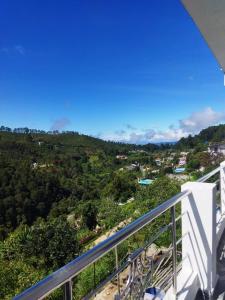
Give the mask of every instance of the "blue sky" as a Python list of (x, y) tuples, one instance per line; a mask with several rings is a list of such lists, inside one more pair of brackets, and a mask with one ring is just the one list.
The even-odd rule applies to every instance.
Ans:
[(56, 1), (50, 0), (26, 0), (14, 1), (2, 0), (0, 4), (0, 123), (12, 127), (28, 126), (29, 128), (69, 130), (73, 130), (103, 138), (140, 143), (156, 141), (175, 140), (190, 133), (195, 133), (209, 125), (224, 122), (225, 118), (223, 75), (215, 59), (186, 11), (178, 0), (107, 1), (79, 0)]

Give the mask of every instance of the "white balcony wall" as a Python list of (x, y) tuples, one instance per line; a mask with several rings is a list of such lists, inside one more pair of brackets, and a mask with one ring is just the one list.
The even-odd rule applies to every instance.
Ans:
[(182, 244), (183, 276), (187, 271), (187, 275), (190, 271), (196, 274), (200, 283), (200, 288), (205, 291), (210, 295), (212, 294), (216, 284), (217, 279), (216, 270), (216, 251), (217, 247), (216, 228), (216, 184), (212, 183), (208, 183), (188, 182), (182, 186), (182, 191), (189, 190), (191, 191), (190, 195), (182, 200), (181, 204), (182, 208), (182, 235), (183, 239)]
[(199, 289), (205, 291), (211, 298), (218, 279), (216, 267), (217, 239), (216, 201), (216, 184), (212, 183), (188, 182), (181, 186), (181, 191), (190, 191), (190, 194), (181, 201), (182, 225), (182, 267), (181, 271), (178, 275), (177, 282), (178, 287), (177, 292), (177, 298), (175, 298), (173, 288), (169, 289), (166, 295), (166, 300), (177, 299), (193, 300)]

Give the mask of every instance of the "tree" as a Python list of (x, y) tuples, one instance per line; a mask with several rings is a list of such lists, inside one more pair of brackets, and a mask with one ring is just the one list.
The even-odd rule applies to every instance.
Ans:
[[(137, 208), (139, 212), (139, 216), (153, 209), (167, 200), (176, 194), (180, 191), (180, 185), (178, 181), (169, 179), (168, 177), (161, 177), (153, 182), (152, 184), (145, 188), (137, 192), (135, 198), (137, 202)], [(142, 231), (140, 231), (138, 236), (139, 240), (145, 241), (149, 239), (149, 236), (154, 236), (164, 226), (168, 225), (171, 221), (171, 215), (169, 210), (168, 210), (149, 225), (145, 227)], [(166, 230), (165, 234), (159, 236), (156, 242), (160, 245), (167, 246), (171, 243), (171, 232)], [(180, 206), (178, 205), (175, 207), (180, 215)]]
[(108, 229), (112, 228), (114, 226), (124, 219), (124, 214), (122, 213), (121, 206), (120, 206), (111, 199), (110, 198), (106, 198), (100, 201), (99, 208), (97, 219), (98, 217), (98, 223), (100, 226), (105, 228)]
[(91, 230), (95, 228), (97, 224), (97, 208), (96, 201), (93, 201), (89, 200), (91, 201), (86, 201), (81, 203), (79, 206), (78, 213), (82, 218), (83, 224), (86, 226)]
[(104, 197), (111, 197), (117, 202), (125, 202), (131, 197), (132, 197), (136, 189), (135, 183), (136, 179), (136, 176), (131, 173), (127, 172), (122, 172), (118, 173), (114, 173), (111, 181), (105, 187), (103, 190), (102, 195)]
[(211, 158), (209, 153), (207, 152), (201, 152), (198, 154), (199, 162), (200, 160), (200, 165), (204, 167), (209, 167), (211, 163)]
[(4, 260), (0, 260), (0, 297), (2, 300), (6, 300), (14, 298), (14, 296), (33, 285), (47, 275), (45, 270), (38, 269), (29, 264), (22, 261), (23, 260), (17, 259), (19, 260), (14, 260), (8, 261)]
[(70, 227), (64, 218), (60, 218), (49, 221), (45, 221), (41, 219), (32, 226), (31, 227), (25, 226), (20, 227), (5, 240), (2, 250), (2, 256), (4, 260), (20, 259), (39, 269), (45, 269), (48, 271), (57, 269), (73, 259), (79, 254), (79, 245), (76, 236), (76, 231)]

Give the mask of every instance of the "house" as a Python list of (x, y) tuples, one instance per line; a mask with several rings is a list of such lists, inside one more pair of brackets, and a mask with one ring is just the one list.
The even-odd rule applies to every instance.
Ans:
[(161, 171), (157, 169), (153, 170), (150, 172), (153, 174), (157, 174)]
[(168, 158), (167, 156), (167, 161), (173, 161), (174, 157), (170, 156)]
[(180, 154), (181, 156), (185, 157), (190, 153), (188, 152), (181, 152)]
[(158, 158), (154, 160), (156, 161), (155, 162), (157, 166), (161, 166), (161, 160), (162, 159)]
[(173, 179), (180, 181), (186, 181), (190, 179), (190, 176), (189, 175), (178, 173), (180, 174), (166, 174), (167, 178), (168, 176), (169, 178), (175, 180)]
[(204, 172), (205, 171), (205, 167), (203, 166), (202, 165), (199, 169), (200, 172)]
[(33, 169), (36, 169), (38, 167), (38, 163), (36, 162), (34, 162), (33, 165)]
[(127, 156), (125, 155), (116, 155), (116, 158), (122, 160), (127, 160)]
[(222, 143), (214, 143), (209, 145), (208, 148), (208, 153), (213, 154), (217, 154), (215, 155), (220, 154), (225, 155), (225, 142), (220, 142)]
[(138, 170), (140, 168), (139, 164), (134, 163), (130, 165), (125, 167), (128, 171)]
[(130, 150), (129, 153), (147, 153), (147, 151), (143, 150)]
[(186, 157), (180, 157), (179, 160), (179, 166), (183, 166), (186, 165)]
[(173, 157), (176, 156), (176, 152), (171, 152), (170, 155), (171, 156)]

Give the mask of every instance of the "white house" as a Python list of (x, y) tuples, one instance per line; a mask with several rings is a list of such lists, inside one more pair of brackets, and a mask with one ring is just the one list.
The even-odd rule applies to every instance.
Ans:
[(125, 155), (116, 155), (116, 158), (122, 160), (127, 160), (127, 156)]
[(225, 155), (225, 142), (221, 143), (215, 143), (208, 146), (208, 152), (211, 154), (220, 154)]
[(156, 160), (155, 158), (155, 162), (157, 166), (161, 166), (162, 161), (160, 160), (162, 159), (157, 158)]

